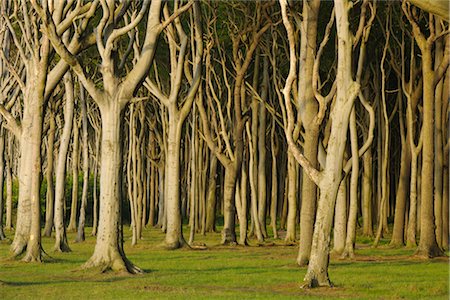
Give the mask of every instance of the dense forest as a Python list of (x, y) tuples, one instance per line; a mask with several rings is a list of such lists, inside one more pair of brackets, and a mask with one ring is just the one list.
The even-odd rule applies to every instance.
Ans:
[[(124, 251), (123, 243), (140, 244), (145, 228), (155, 227), (163, 231), (165, 248), (206, 249), (197, 237), (221, 230), (221, 245), (267, 245), (275, 241), (298, 246), (296, 264), (307, 267), (304, 286), (331, 286), (328, 270), (330, 253), (351, 259), (356, 255), (356, 236), (366, 236), (376, 248), (382, 239), (390, 238), (389, 247), (415, 248), (415, 256), (427, 259), (445, 255), (449, 248), (449, 109), (450, 53), (448, 1), (303, 0), (257, 1), (66, 0), (0, 0), (0, 190), (0, 239), (9, 239), (11, 255), (26, 262), (46, 262), (47, 253), (72, 251), (67, 232), (76, 232), (76, 242), (82, 243), (87, 235), (97, 236), (94, 250), (83, 268), (140, 273), (139, 261), (129, 261)], [(54, 238), (54, 249), (43, 249), (42, 236)], [(122, 237), (129, 229), (133, 234), (130, 242)]]

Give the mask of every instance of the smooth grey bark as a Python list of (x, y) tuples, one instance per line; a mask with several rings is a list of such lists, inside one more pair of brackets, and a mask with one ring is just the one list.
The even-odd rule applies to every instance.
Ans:
[[(316, 52), (317, 29), (320, 4), (319, 0), (303, 2), (303, 12), (306, 16), (303, 22), (301, 31), (302, 35), (301, 40), (301, 60), (299, 74), (299, 98), (298, 100), (302, 122), (305, 129), (303, 152), (304, 156), (311, 164), (316, 169), (318, 165), (318, 148), (320, 123), (315, 120), (319, 110), (317, 101), (314, 96), (313, 85), (313, 69)], [(300, 227), (300, 242), (297, 263), (302, 266), (308, 263), (310, 255), (315, 217), (317, 197), (317, 185), (307, 176), (303, 176), (301, 188)]]
[(83, 184), (81, 202), (76, 242), (81, 242), (85, 240), (85, 230), (86, 210), (88, 193), (89, 183), (89, 164), (88, 141), (88, 128), (87, 109), (87, 105), (83, 86), (80, 86), (80, 102), (81, 110), (82, 132), (82, 147), (83, 167), (82, 165), (83, 173)]
[(333, 247), (333, 252), (340, 255), (344, 252), (347, 233), (347, 181), (345, 177), (341, 182), (339, 188), (336, 203), (334, 221)]
[(0, 240), (2, 240), (6, 239), (6, 237), (3, 230), (3, 223), (4, 201), (5, 203), (4, 195), (3, 190), (4, 192), (5, 172), (5, 159), (4, 155), (5, 151), (5, 131), (2, 125), (1, 126), (2, 120), (1, 116), (0, 119)]
[(62, 133), (60, 138), (60, 142), (55, 175), (55, 209), (54, 216), (55, 240), (54, 251), (63, 252), (67, 252), (71, 251), (67, 239), (65, 223), (65, 211), (64, 207), (65, 195), (66, 169), (66, 162), (72, 129), (74, 114), (74, 94), (73, 81), (71, 73), (67, 73), (64, 77), (65, 92), (64, 117), (64, 124)]
[(72, 168), (72, 192), (70, 214), (69, 223), (66, 229), (71, 232), (75, 232), (77, 227), (76, 225), (76, 221), (78, 209), (78, 201), (79, 179), (79, 124), (78, 120), (77, 113), (75, 113), (73, 121), (74, 123), (72, 129), (73, 137), (71, 158)]
[(47, 185), (46, 202), (45, 219), (44, 236), (50, 237), (53, 228), (54, 210), (54, 192), (54, 158), (53, 160), (54, 152), (54, 143), (56, 127), (55, 121), (55, 117), (53, 111), (50, 112), (48, 123), (49, 121), (49, 129), (47, 135), (47, 168), (46, 173)]

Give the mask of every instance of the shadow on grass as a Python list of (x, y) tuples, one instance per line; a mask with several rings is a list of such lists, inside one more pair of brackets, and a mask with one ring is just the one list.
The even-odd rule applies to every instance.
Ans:
[(9, 281), (11, 282), (5, 281), (0, 281), (0, 286), (9, 286), (13, 287), (18, 286), (40, 286), (49, 285), (62, 284), (80, 282), (94, 282), (103, 283), (118, 282), (129, 278), (127, 277), (108, 277), (110, 278), (101, 279), (97, 279), (93, 280), (89, 278), (79, 279), (72, 279), (59, 280), (37, 281), (29, 282), (19, 281), (15, 282)]

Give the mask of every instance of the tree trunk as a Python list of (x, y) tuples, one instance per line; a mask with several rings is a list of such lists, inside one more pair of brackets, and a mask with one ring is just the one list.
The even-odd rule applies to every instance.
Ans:
[(274, 239), (278, 239), (277, 224), (277, 216), (278, 194), (278, 173), (279, 175), (277, 164), (278, 145), (275, 141), (275, 122), (274, 118), (272, 122), (271, 137), (271, 153), (272, 157), (271, 176), (271, 198), (270, 211), (271, 225)]
[(83, 266), (83, 268), (99, 268), (103, 271), (109, 270), (133, 273), (140, 273), (143, 271), (135, 266), (127, 259), (123, 250), (123, 236), (121, 220), (122, 192), (122, 180), (121, 175), (122, 171), (121, 136), (121, 123), (123, 110), (118, 102), (114, 99), (108, 103), (100, 106), (102, 121), (102, 133), (101, 150), (100, 205), (99, 221), (96, 244), (93, 255)]
[(55, 117), (52, 111), (49, 117), (49, 126), (47, 141), (47, 164), (46, 177), (47, 181), (46, 206), (46, 211), (44, 232), (44, 236), (50, 237), (53, 228), (54, 210), (54, 178), (54, 161), (53, 157), (54, 153), (55, 125)]
[(186, 245), (182, 232), (182, 217), (180, 207), (180, 160), (181, 128), (178, 123), (179, 122), (175, 117), (175, 112), (169, 109), (168, 144), (166, 159), (166, 167), (165, 182), (166, 186), (165, 190), (166, 194), (165, 196), (167, 215), (167, 230), (165, 240), (166, 247), (169, 249), (176, 249)]
[(288, 207), (287, 224), (285, 241), (287, 244), (291, 244), (295, 242), (296, 238), (297, 204), (297, 181), (296, 162), (293, 155), (289, 151), (288, 158), (288, 192), (287, 190), (288, 196)]
[(269, 79), (269, 71), (268, 58), (264, 56), (263, 73), (263, 81), (261, 87), (261, 98), (264, 103), (258, 103), (259, 110), (258, 143), (258, 197), (259, 201), (258, 208), (258, 217), (261, 228), (262, 233), (264, 237), (268, 237), (266, 226), (267, 205), (266, 170), (266, 112), (265, 103), (268, 99)]
[(247, 183), (248, 179), (247, 172), (244, 168), (241, 173), (241, 180), (237, 183), (235, 196), (236, 202), (236, 207), (238, 215), (239, 223), (239, 244), (243, 246), (248, 245), (247, 234), (247, 226), (248, 228), (247, 221)]
[(338, 189), (342, 178), (343, 160), (347, 136), (347, 132), (350, 114), (355, 99), (360, 89), (359, 84), (353, 81), (351, 72), (352, 50), (348, 18), (348, 1), (335, 1), (336, 24), (337, 28), (338, 46), (338, 63), (336, 79), (337, 83), (336, 102), (330, 113), (330, 118), (333, 120), (330, 137), (328, 144), (328, 152), (326, 160), (326, 166), (324, 170), (319, 184), (320, 192), (310, 258), (307, 273), (304, 279), (306, 285), (311, 287), (320, 286), (331, 286), (328, 274), (330, 237), (333, 216)]
[(6, 160), (6, 213), (5, 230), (11, 231), (13, 227), (12, 226), (12, 205), (13, 191), (12, 168), (11, 163), (12, 165), (12, 150), (13, 138), (10, 134), (8, 137), (8, 156)]
[[(305, 129), (303, 153), (305, 157), (311, 164), (315, 168), (317, 168), (317, 161), (320, 123), (314, 121), (318, 111), (318, 106), (317, 101), (314, 96), (313, 85), (313, 73), (314, 61), (316, 56), (317, 24), (320, 4), (319, 0), (311, 1), (303, 2), (303, 11), (306, 16), (304, 22), (306, 23), (301, 26), (301, 35), (302, 33), (300, 54), (301, 58), (299, 74), (299, 97), (298, 101), (302, 122)], [(301, 266), (307, 265), (310, 256), (317, 197), (317, 187), (315, 183), (306, 176), (302, 177), (300, 220), (300, 243), (297, 263)]]
[(349, 123), (350, 130), (351, 148), (352, 158), (351, 156), (352, 163), (352, 167), (350, 183), (350, 205), (349, 209), (347, 227), (346, 234), (345, 249), (342, 255), (344, 257), (348, 256), (350, 258), (354, 258), (354, 247), (356, 239), (356, 228), (358, 209), (358, 187), (359, 167), (358, 140), (356, 122), (356, 109), (354, 106), (350, 115), (350, 125)]
[(3, 222), (4, 200), (4, 195), (3, 190), (4, 192), (5, 166), (4, 154), (5, 152), (5, 134), (3, 126), (1, 125), (2, 121), (0, 116), (0, 240), (4, 240), (6, 238), (3, 229)]
[(422, 50), (423, 97), (423, 139), (422, 162), (421, 185), (421, 213), (420, 240), (416, 254), (420, 256), (431, 257), (439, 256), (443, 254), (437, 243), (436, 239), (434, 211), (434, 199), (433, 195), (434, 179), (434, 103), (434, 73), (432, 66), (431, 47), (427, 46)]
[(215, 227), (216, 205), (216, 189), (217, 167), (217, 157), (211, 152), (210, 159), (209, 175), (208, 184), (207, 196), (206, 213), (206, 225), (205, 232), (215, 232)]
[(222, 232), (222, 239), (221, 243), (224, 245), (232, 244), (236, 244), (235, 223), (235, 209), (234, 198), (236, 185), (237, 171), (234, 165), (225, 166), (224, 191), (223, 193), (224, 211), (224, 226)]
[[(300, 213), (300, 245), (297, 260), (297, 265), (304, 266), (308, 264), (310, 255), (314, 225), (316, 208), (317, 194), (317, 185), (307, 176), (302, 176), (302, 197), (301, 195), (302, 202)], [(318, 128), (310, 128), (305, 136), (304, 153), (305, 157), (316, 167), (317, 166), (318, 144), (319, 131)]]
[(76, 223), (78, 200), (78, 187), (79, 179), (78, 181), (79, 167), (79, 134), (78, 121), (75, 113), (73, 128), (72, 158), (71, 156), (72, 164), (72, 193), (70, 215), (69, 223), (66, 229), (70, 232), (76, 232)]
[[(31, 175), (30, 205), (31, 217), (31, 221), (30, 232), (27, 244), (27, 252), (22, 261), (31, 262), (42, 262), (41, 229), (40, 193), (41, 181), (41, 149), (42, 133), (43, 111), (43, 104), (39, 100), (40, 96), (32, 99), (32, 103), (29, 103), (33, 115), (30, 127), (23, 127), (22, 129), (31, 133), (30, 145), (31, 149), (30, 159), (31, 169), (27, 170)], [(43, 83), (40, 89), (33, 85), (33, 89), (37, 89), (37, 92), (42, 89)]]
[(334, 253), (339, 255), (342, 254), (345, 248), (345, 241), (347, 234), (346, 229), (347, 231), (347, 180), (345, 177), (341, 182), (339, 188), (336, 203), (334, 221), (333, 249)]
[(100, 134), (96, 130), (95, 137), (95, 153), (94, 170), (93, 189), (93, 218), (92, 231), (91, 235), (95, 237), (97, 233), (98, 221), (98, 194), (97, 190), (98, 174), (98, 168), (100, 157)]
[(64, 207), (65, 197), (66, 162), (73, 122), (74, 112), (74, 103), (73, 84), (71, 75), (68, 72), (64, 77), (66, 96), (64, 111), (64, 126), (61, 136), (56, 170), (55, 189), (55, 212), (54, 216), (55, 236), (55, 243), (54, 250), (61, 252), (69, 252), (70, 250), (67, 240), (65, 224), (65, 214)]
[(30, 232), (31, 224), (31, 187), (32, 175), (30, 171), (32, 168), (32, 141), (34, 133), (31, 130), (33, 122), (33, 113), (29, 105), (25, 105), (21, 122), (22, 124), (22, 132), (19, 143), (20, 149), (20, 159), (18, 175), (19, 186), (19, 190), (17, 212), (17, 218), (14, 239), (11, 245), (10, 249), (13, 255), (17, 256), (21, 254), (25, 251)]
[[(402, 144), (400, 168), (399, 181), (396, 196), (393, 231), (390, 246), (396, 247), (403, 246), (404, 242), (405, 211), (406, 209), (406, 201), (409, 190), (408, 186), (410, 181), (410, 175), (411, 158), (410, 147), (408, 147), (406, 142), (406, 145)], [(409, 137), (407, 135), (406, 140), (408, 141)]]
[(373, 177), (373, 171), (372, 162), (373, 158), (372, 154), (372, 150), (369, 146), (369, 148), (363, 156), (363, 163), (364, 165), (363, 170), (362, 201), (362, 206), (363, 228), (363, 235), (371, 237), (373, 234), (372, 211), (373, 185), (372, 187)]
[(83, 165), (83, 185), (81, 203), (79, 219), (76, 241), (81, 242), (85, 240), (85, 230), (86, 209), (88, 192), (89, 184), (89, 164), (88, 141), (88, 130), (87, 109), (87, 105), (84, 92), (84, 88), (80, 85), (80, 92), (82, 124), (82, 141), (83, 149), (82, 147)]

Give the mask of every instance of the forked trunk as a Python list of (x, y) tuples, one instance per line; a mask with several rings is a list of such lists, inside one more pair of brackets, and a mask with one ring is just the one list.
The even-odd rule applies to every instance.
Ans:
[(306, 276), (304, 280), (307, 286), (313, 287), (320, 286), (331, 286), (328, 274), (330, 235), (334, 210), (338, 189), (342, 178), (342, 164), (345, 147), (349, 117), (352, 101), (346, 97), (341, 98), (338, 88), (337, 102), (334, 109), (331, 114), (333, 122), (328, 149), (329, 149), (326, 161), (326, 165), (320, 185), (320, 194), (315, 225), (310, 260)]

